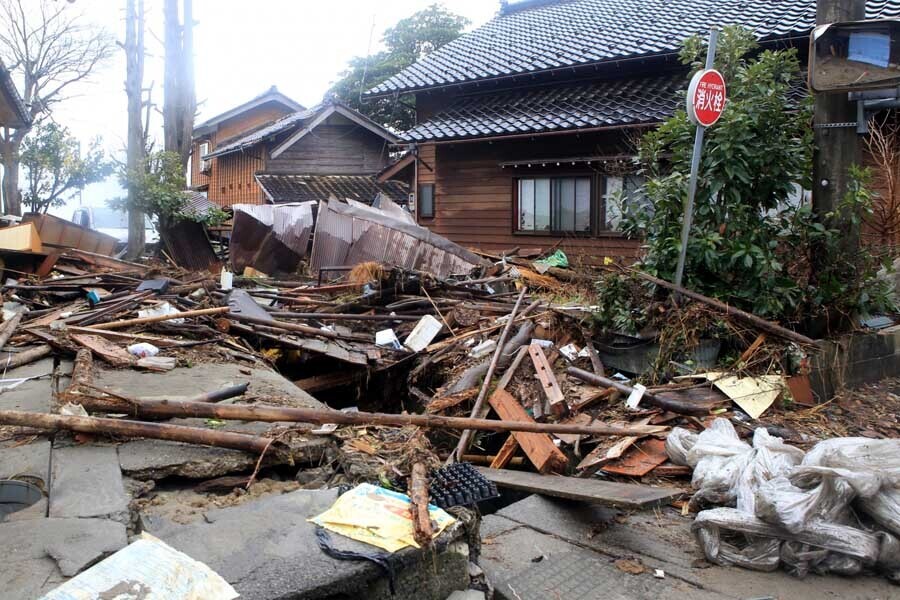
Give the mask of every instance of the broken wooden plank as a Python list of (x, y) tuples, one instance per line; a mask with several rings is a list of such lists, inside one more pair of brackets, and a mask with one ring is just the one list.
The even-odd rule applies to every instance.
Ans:
[(68, 336), (79, 345), (90, 350), (94, 354), (108, 363), (116, 367), (125, 367), (129, 366), (134, 362), (134, 358), (123, 348), (99, 336), (82, 334), (73, 334)]
[(544, 392), (548, 400), (551, 412), (555, 415), (559, 417), (563, 416), (568, 413), (568, 406), (563, 393), (549, 363), (540, 346), (534, 343), (529, 346), (528, 350)]
[(595, 479), (585, 479), (553, 475), (542, 475), (528, 472), (476, 467), (480, 473), (500, 487), (566, 499), (598, 504), (627, 509), (642, 509), (651, 508), (670, 502), (685, 494), (684, 490), (677, 488), (651, 486), (603, 481)]
[(417, 462), (412, 465), (409, 485), (410, 515), (413, 522), (414, 538), (420, 546), (427, 546), (431, 544), (434, 533), (429, 513), (429, 483), (426, 465), (421, 462)]
[[(628, 449), (644, 436), (627, 436), (616, 440), (612, 438), (608, 438), (601, 441), (596, 448), (583, 458), (576, 468), (578, 470), (591, 470), (580, 475), (585, 476), (594, 472), (591, 468), (606, 464), (621, 457)], [(648, 425), (652, 417), (646, 417), (634, 423), (640, 425)], [(660, 426), (660, 432), (666, 431), (666, 427)], [(630, 423), (620, 422), (615, 422), (623, 425), (627, 425)]]
[(510, 434), (490, 464), (490, 469), (501, 469), (507, 466), (520, 446), (514, 435)]
[(111, 331), (87, 327), (67, 326), (66, 330), (72, 333), (87, 334), (94, 335), (113, 340), (130, 343), (146, 342), (161, 348), (166, 347), (176, 347), (185, 343), (171, 339), (143, 334)]
[(137, 367), (151, 371), (160, 372), (164, 372), (172, 370), (177, 366), (177, 359), (174, 357), (166, 357), (154, 356), (152, 357), (144, 357), (138, 360), (136, 364)]
[(311, 394), (317, 392), (336, 388), (352, 384), (358, 379), (364, 371), (350, 371), (339, 371), (321, 374), (294, 381), (294, 384), (301, 389)]
[(191, 318), (201, 316), (221, 314), (226, 313), (230, 310), (228, 306), (187, 311), (170, 314), (108, 322), (94, 325), (90, 328), (103, 330), (118, 329), (136, 325), (141, 325), (167, 321), (178, 319)]
[[(517, 441), (540, 474), (552, 471), (559, 471), (565, 468), (567, 461), (565, 454), (557, 448), (550, 436), (544, 433), (524, 433), (520, 432), (514, 434)], [(531, 417), (514, 397), (504, 390), (497, 390), (489, 397), (489, 403), (503, 421), (535, 422)]]
[(628, 454), (605, 465), (601, 470), (608, 473), (627, 476), (642, 477), (650, 472), (655, 468), (668, 460), (668, 456), (665, 449), (665, 441), (654, 438), (648, 438), (636, 444)]
[(478, 395), (479, 388), (473, 387), (468, 389), (452, 394), (431, 400), (428, 404), (425, 409), (427, 413), (439, 413), (447, 409), (472, 399)]
[(757, 337), (751, 344), (742, 354), (739, 359), (739, 363), (746, 363), (759, 348), (767, 339), (765, 333), (760, 333)]
[[(590, 425), (594, 420), (592, 416), (586, 413), (582, 413), (572, 417), (571, 417), (559, 422), (567, 424), (573, 424)], [(574, 444), (583, 438), (584, 436), (576, 434), (555, 434), (556, 437), (567, 444)]]

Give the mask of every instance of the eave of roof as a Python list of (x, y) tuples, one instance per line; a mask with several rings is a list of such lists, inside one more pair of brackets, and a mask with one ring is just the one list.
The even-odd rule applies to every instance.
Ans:
[(10, 72), (0, 60), (0, 89), (11, 114), (15, 116), (11, 122), (2, 123), (3, 126), (14, 128), (21, 128), (26, 127), (31, 124), (32, 120), (30, 113), (18, 91), (14, 83)]
[(383, 194), (398, 203), (404, 203), (409, 190), (404, 183), (395, 181), (380, 182), (372, 175), (314, 175), (271, 173), (257, 173), (255, 178), (270, 202), (278, 203), (326, 200), (333, 196), (341, 200), (350, 199), (371, 204), (378, 194)]
[[(738, 24), (751, 28), (761, 43), (806, 37), (815, 24), (816, 0), (569, 0), (564, 2), (547, 2), (506, 12), (471, 32), (465, 34), (366, 92), (370, 98), (492, 81), (563, 71), (572, 72), (597, 68), (601, 65), (639, 59), (649, 59), (675, 55), (682, 40), (694, 34), (707, 32), (711, 26)], [(900, 0), (868, 0), (867, 18), (900, 17)]]
[(555, 86), (547, 86), (459, 98), (443, 110), (403, 134), (404, 140), (411, 143), (473, 140), (500, 137), (545, 135), (573, 131), (597, 130), (657, 124), (670, 116), (677, 110), (679, 92), (687, 87), (687, 76), (684, 70), (650, 77), (637, 77)]
[(280, 92), (273, 86), (269, 90), (242, 104), (213, 117), (196, 126), (193, 131), (194, 137), (211, 132), (215, 125), (262, 105), (271, 102), (279, 103), (288, 108), (294, 111), (300, 111), (305, 110), (304, 106), (290, 98)]

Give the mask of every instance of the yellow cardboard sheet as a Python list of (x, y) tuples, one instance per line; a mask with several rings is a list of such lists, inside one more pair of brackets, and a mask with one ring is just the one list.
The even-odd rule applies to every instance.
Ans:
[[(341, 535), (382, 548), (390, 552), (395, 552), (408, 546), (419, 547), (413, 536), (414, 529), (410, 513), (410, 501), (408, 496), (369, 484), (361, 484), (339, 497), (328, 510), (309, 521)], [(435, 537), (456, 520), (442, 509), (429, 504), (429, 513), (435, 529)]]
[(697, 376), (705, 378), (732, 400), (752, 418), (756, 419), (768, 409), (785, 389), (786, 385), (784, 377), (779, 375), (769, 375), (741, 378), (719, 372), (710, 372)]

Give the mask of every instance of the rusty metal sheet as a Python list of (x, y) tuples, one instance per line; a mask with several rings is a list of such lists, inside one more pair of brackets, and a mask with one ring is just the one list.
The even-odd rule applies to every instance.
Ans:
[(160, 238), (172, 259), (180, 266), (193, 271), (208, 270), (212, 272), (217, 272), (221, 270), (221, 262), (216, 255), (202, 224), (189, 220), (180, 220), (160, 232)]
[(307, 254), (310, 234), (314, 223), (313, 202), (275, 205), (253, 205), (239, 204), (233, 206), (234, 214), (230, 248), (232, 266), (236, 272), (241, 272), (248, 266), (267, 274), (292, 273), (296, 270), (300, 262)]
[(446, 277), (451, 274), (467, 272), (485, 262), (472, 252), (406, 219), (393, 216), (392, 211), (372, 208), (358, 203), (347, 204), (332, 200), (320, 204), (309, 269), (315, 274), (320, 268), (328, 266), (350, 266), (367, 261), (375, 261), (390, 265), (429, 272), (439, 277)]

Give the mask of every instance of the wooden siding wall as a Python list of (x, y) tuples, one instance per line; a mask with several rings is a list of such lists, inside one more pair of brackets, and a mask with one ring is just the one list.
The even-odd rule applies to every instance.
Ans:
[[(435, 217), (430, 219), (420, 218), (419, 223), (464, 246), (491, 252), (514, 248), (562, 248), (573, 263), (600, 264), (607, 258), (626, 260), (638, 257), (640, 243), (613, 232), (601, 232), (593, 236), (558, 236), (514, 233), (514, 178), (524, 176), (542, 176), (581, 173), (605, 173), (618, 168), (612, 165), (555, 165), (512, 168), (501, 168), (499, 162), (573, 156), (613, 156), (629, 153), (630, 145), (624, 137), (605, 134), (552, 136), (530, 139), (526, 138), (501, 142), (475, 142), (440, 145), (430, 144), (419, 146), (418, 184), (435, 183)], [(603, 194), (603, 189), (595, 191), (598, 196)], [(434, 170), (430, 171), (424, 164), (430, 165)]]
[(378, 172), (388, 164), (388, 147), (383, 139), (370, 131), (350, 122), (342, 117), (336, 120), (332, 117), (309, 133), (276, 158), (269, 158), (266, 165), (267, 172), (279, 173), (326, 174), (370, 174)]
[[(228, 156), (213, 159), (209, 176), (200, 172), (200, 162), (199, 145), (205, 141), (210, 141), (210, 151), (214, 151), (218, 144), (227, 142), (231, 138), (249, 131), (292, 112), (289, 108), (277, 103), (269, 103), (240, 114), (219, 124), (213, 133), (194, 139), (192, 146), (192, 153), (190, 185), (195, 188), (201, 186), (208, 185), (210, 199), (224, 206), (240, 202), (262, 203), (264, 199), (253, 178), (253, 174), (262, 169), (259, 155), (254, 161), (245, 156), (242, 160), (235, 160)], [(251, 188), (256, 190), (256, 194), (249, 194), (245, 188), (248, 177), (251, 182)], [(222, 187), (226, 187), (226, 192), (234, 192), (230, 194), (221, 191)], [(230, 197), (240, 198), (232, 201)]]
[(221, 206), (227, 206), (244, 203), (249, 204), (263, 204), (268, 201), (254, 177), (255, 173), (264, 170), (265, 158), (262, 146), (256, 146), (245, 151), (230, 154), (214, 159), (212, 167), (210, 187), (208, 193), (209, 199)]

